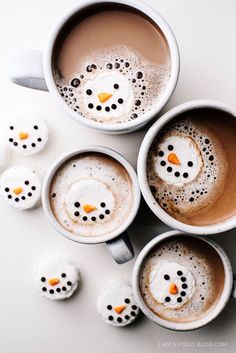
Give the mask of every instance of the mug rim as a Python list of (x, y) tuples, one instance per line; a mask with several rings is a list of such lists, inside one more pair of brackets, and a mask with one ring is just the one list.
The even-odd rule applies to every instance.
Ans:
[[(135, 298), (141, 310), (148, 319), (165, 328), (176, 331), (189, 331), (201, 328), (212, 321), (222, 312), (229, 300), (232, 291), (233, 283), (233, 273), (231, 263), (227, 255), (221, 246), (214, 241), (213, 239), (206, 237), (193, 234), (189, 234), (176, 230), (172, 230), (160, 234), (146, 244), (139, 254), (135, 262), (132, 275), (132, 285)], [(225, 274), (224, 285), (222, 292), (219, 299), (212, 309), (210, 309), (208, 314), (200, 319), (190, 322), (178, 323), (169, 321), (161, 318), (152, 312), (144, 301), (140, 291), (139, 280), (141, 270), (143, 263), (150, 252), (156, 245), (166, 239), (180, 236), (191, 237), (205, 242), (215, 250), (221, 259), (224, 269)]]
[[(60, 234), (73, 241), (85, 244), (96, 244), (106, 242), (113, 239), (117, 237), (127, 230), (135, 218), (139, 208), (141, 196), (138, 180), (136, 173), (134, 169), (130, 163), (119, 153), (109, 148), (97, 145), (91, 145), (89, 146), (81, 146), (76, 149), (66, 153), (61, 156), (52, 164), (47, 173), (44, 179), (42, 190), (42, 203), (44, 212), (52, 225), (56, 230)], [(75, 234), (65, 229), (59, 222), (54, 215), (50, 205), (50, 200), (49, 196), (50, 186), (53, 178), (58, 169), (68, 160), (74, 156), (87, 152), (91, 152), (104, 154), (111, 157), (117, 161), (125, 168), (131, 179), (133, 187), (133, 193), (134, 198), (132, 208), (130, 213), (125, 221), (119, 227), (108, 233), (108, 235), (88, 236), (83, 236)]]
[[(90, 127), (102, 132), (113, 133), (125, 133), (134, 131), (140, 128), (157, 115), (167, 103), (173, 94), (178, 81), (180, 68), (180, 61), (178, 45), (174, 35), (169, 25), (163, 17), (154, 9), (152, 7), (141, 1), (129, 0), (84, 0), (83, 2), (66, 12), (66, 14), (58, 20), (51, 32), (46, 48), (43, 54), (43, 65), (45, 78), (49, 91), (51, 92), (67, 114), (75, 120), (88, 127)], [(78, 113), (73, 111), (62, 98), (57, 89), (52, 70), (52, 57), (55, 41), (63, 26), (74, 14), (89, 6), (104, 3), (112, 3), (124, 5), (131, 7), (141, 12), (152, 20), (153, 20), (163, 33), (168, 45), (170, 53), (171, 63), (170, 77), (167, 85), (158, 102), (151, 111), (145, 113), (144, 116), (138, 119), (118, 124), (113, 124), (101, 123), (88, 118), (84, 118)]]
[(155, 199), (151, 192), (147, 179), (146, 168), (147, 156), (152, 143), (155, 137), (164, 126), (179, 115), (187, 111), (202, 109), (210, 109), (222, 111), (228, 113), (231, 117), (236, 119), (236, 111), (229, 105), (220, 101), (214, 100), (203, 99), (199, 100), (192, 100), (181, 104), (173, 108), (160, 117), (150, 128), (147, 132), (143, 140), (139, 151), (137, 165), (137, 171), (141, 192), (147, 204), (152, 211), (159, 219), (172, 228), (188, 233), (203, 235), (218, 234), (233, 229), (236, 225), (236, 215), (229, 218), (221, 222), (214, 224), (201, 226), (185, 224), (171, 216), (165, 211), (161, 207)]

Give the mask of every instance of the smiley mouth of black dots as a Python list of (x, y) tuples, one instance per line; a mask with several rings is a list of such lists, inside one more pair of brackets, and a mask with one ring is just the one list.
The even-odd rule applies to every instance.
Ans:
[[(16, 148), (20, 143), (19, 140), (15, 141), (12, 136), (11, 138), (10, 136), (9, 141), (9, 142), (13, 144)], [(37, 143), (41, 143), (43, 138), (39, 137), (38, 136), (37, 141), (31, 143), (31, 147), (35, 148), (37, 144)], [(27, 143), (26, 145), (25, 139), (21, 146), (23, 149), (27, 149), (29, 147)], [(33, 128), (34, 130), (38, 130), (39, 129), (38, 125), (34, 125)], [(14, 129), (14, 125), (13, 127), (12, 124), (9, 128), (12, 132)]]
[[(177, 302), (180, 303), (182, 302), (184, 296), (185, 298), (186, 294), (186, 291), (185, 291), (188, 287), (189, 286), (185, 283), (186, 281), (186, 277), (183, 276), (183, 272), (179, 270), (178, 272), (177, 270), (177, 275), (179, 276), (182, 283), (182, 285), (181, 285), (183, 290), (181, 290), (180, 295), (177, 299)], [(167, 303), (171, 302), (171, 297), (167, 296), (165, 298), (165, 302)], [(165, 274), (164, 277), (165, 280), (168, 281), (170, 280), (170, 276), (167, 274)]]
[[(72, 282), (71, 281), (67, 281), (66, 285), (68, 286), (64, 285), (61, 287), (57, 287), (54, 289), (47, 289), (47, 287), (42, 287), (42, 291), (45, 292), (47, 292), (51, 294), (52, 295), (56, 292), (58, 293), (65, 292), (72, 286)], [(46, 282), (46, 277), (41, 277), (41, 282), (44, 283)], [(64, 273), (62, 273), (61, 276), (62, 278), (66, 278), (66, 274)]]
[[(125, 315), (123, 319), (121, 316), (118, 316), (116, 319), (116, 321), (119, 323), (125, 322), (129, 320), (131, 316), (132, 317), (136, 317), (137, 315), (138, 307), (135, 305), (131, 305), (131, 309), (130, 313)], [(109, 321), (113, 321), (115, 320), (115, 316), (113, 315), (109, 315), (108, 318)], [(112, 311), (113, 309), (112, 305), (108, 304), (110, 305), (107, 305), (107, 310)], [(130, 304), (130, 300), (129, 298), (125, 298), (124, 302), (125, 302), (127, 306), (127, 304)]]
[[(104, 210), (102, 214), (101, 212), (98, 217), (99, 217), (100, 220), (102, 220), (107, 216), (110, 214), (110, 210), (106, 208), (106, 204), (105, 202), (101, 202), (100, 205), (100, 207)], [(74, 204), (75, 209), (74, 214), (75, 217), (77, 217), (81, 216), (81, 206), (80, 202), (76, 201)], [(93, 222), (97, 221), (97, 218), (94, 216), (89, 217), (84, 215), (83, 217), (82, 215), (82, 220), (85, 222), (89, 220), (93, 221)]]
[[(22, 191), (23, 195), (21, 196), (16, 196), (14, 200), (15, 202), (19, 202), (21, 200), (23, 201), (27, 199), (27, 197), (32, 197), (32, 195), (33, 195), (31, 191), (35, 191), (36, 190), (36, 186), (34, 185), (33, 184), (30, 188), (30, 181), (26, 180), (24, 183), (25, 185), (31, 189), (32, 190), (26, 193), (23, 192), (25, 191)], [(8, 199), (12, 199), (15, 197), (9, 192), (11, 191), (9, 187), (7, 187), (6, 186), (5, 191), (7, 194)]]
[[(76, 97), (78, 90), (80, 90), (82, 83), (89, 79), (90, 73), (98, 72), (104, 68), (109, 71), (119, 72), (125, 76), (128, 72), (129, 76), (128, 80), (133, 88), (136, 88), (132, 91), (138, 90), (129, 118), (129, 120), (133, 120), (137, 118), (139, 114), (137, 110), (138, 110), (144, 113), (145, 109), (142, 108), (142, 101), (146, 93), (147, 88), (144, 81), (144, 76), (142, 71), (132, 71), (131, 64), (127, 60), (121, 59), (116, 58), (113, 63), (109, 62), (102, 66), (98, 66), (94, 64), (95, 63), (87, 65), (85, 72), (77, 76), (72, 78), (69, 85), (57, 84), (57, 88), (61, 96), (65, 101), (74, 111), (79, 113), (84, 117), (86, 117), (79, 107), (77, 98)], [(92, 102), (88, 104), (88, 108), (92, 110), (94, 109), (100, 112), (108, 113), (111, 111), (118, 109), (119, 106), (125, 103), (123, 97), (119, 97), (116, 103), (113, 103), (104, 107), (100, 104), (94, 105)], [(119, 91), (119, 84), (116, 82), (114, 82), (113, 87), (115, 90)], [(93, 93), (91, 89), (87, 89), (86, 94), (90, 97)]]

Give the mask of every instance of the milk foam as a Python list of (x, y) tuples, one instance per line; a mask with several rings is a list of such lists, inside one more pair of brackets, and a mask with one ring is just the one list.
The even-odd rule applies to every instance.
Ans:
[[(197, 319), (213, 306), (217, 299), (219, 292), (220, 282), (217, 276), (217, 270), (211, 262), (211, 258), (208, 259), (207, 255), (191, 246), (183, 241), (177, 240), (169, 240), (159, 245), (147, 258), (143, 266), (140, 277), (140, 286), (142, 294), (144, 300), (151, 310), (159, 316), (167, 320), (175, 322), (185, 322), (192, 321)], [(176, 299), (168, 293), (169, 289), (168, 282), (172, 282), (176, 282), (179, 292)], [(174, 305), (178, 297), (181, 297), (183, 305)], [(168, 295), (172, 300), (166, 304), (165, 299)], [(171, 278), (167, 281), (163, 280), (165, 274)], [(183, 271), (183, 276), (176, 275), (177, 271)], [(182, 291), (186, 292), (185, 296), (179, 295)], [(181, 277), (184, 277), (185, 281), (181, 281)]]
[[(77, 69), (72, 77), (64, 78), (59, 72), (55, 71), (54, 76), (58, 90), (65, 102), (75, 111), (79, 113), (86, 118), (95, 120), (99, 122), (114, 123), (119, 123), (139, 118), (148, 111), (150, 111), (159, 100), (168, 83), (170, 72), (170, 66), (162, 66), (149, 62), (137, 52), (130, 48), (121, 46), (93, 52), (89, 57), (85, 57), (83, 62)], [(98, 93), (113, 93), (113, 96), (103, 103), (98, 100)], [(118, 84), (118, 88), (113, 87)], [(87, 95), (88, 88), (90, 91)]]
[(96, 236), (108, 234), (120, 226), (129, 215), (133, 204), (133, 187), (131, 179), (124, 167), (118, 162), (111, 158), (99, 153), (88, 153), (76, 157), (68, 161), (64, 165), (56, 174), (51, 185), (50, 196), (52, 210), (59, 223), (66, 229), (75, 235), (86, 236)]
[[(223, 191), (228, 172), (228, 161), (221, 142), (207, 126), (199, 121), (182, 120), (170, 125), (155, 138), (149, 152), (147, 167), (147, 175), (150, 188), (155, 198), (162, 208), (176, 218), (185, 221), (184, 217), (187, 217), (206, 208), (210, 208), (216, 201)], [(175, 154), (179, 161), (179, 165), (168, 160), (170, 154)]]
[[(149, 275), (150, 292), (154, 299), (163, 304), (165, 307), (174, 309), (179, 308), (187, 302), (193, 296), (195, 289), (195, 281), (193, 276), (191, 272), (186, 267), (174, 262), (160, 261), (157, 265), (153, 267)], [(176, 293), (171, 293), (171, 286), (176, 286)]]

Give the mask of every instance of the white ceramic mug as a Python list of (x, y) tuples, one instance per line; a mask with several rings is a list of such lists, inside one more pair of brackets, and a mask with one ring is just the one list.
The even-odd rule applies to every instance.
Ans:
[[(208, 324), (220, 314), (228, 302), (231, 297), (236, 299), (236, 282), (233, 278), (233, 274), (230, 260), (222, 248), (214, 240), (205, 237), (182, 233), (174, 230), (159, 235), (149, 242), (143, 249), (138, 256), (135, 263), (133, 271), (132, 280), (133, 289), (135, 298), (140, 308), (147, 318), (163, 327), (174, 330), (185, 331), (197, 329)], [(163, 240), (176, 237), (177, 236), (190, 237), (199, 239), (202, 243), (203, 249), (205, 243), (211, 246), (218, 254), (222, 262), (225, 274), (224, 285), (220, 296), (216, 304), (204, 316), (197, 320), (190, 322), (181, 323), (168, 321), (154, 314), (146, 304), (141, 294), (140, 287), (140, 273), (144, 262), (150, 252)]]
[(172, 217), (166, 212), (163, 210), (155, 199), (150, 190), (147, 179), (146, 167), (148, 152), (155, 137), (166, 124), (183, 113), (189, 111), (201, 109), (212, 109), (226, 112), (234, 119), (236, 119), (236, 111), (229, 106), (221, 102), (212, 100), (195, 100), (187, 102), (175, 107), (159, 118), (150, 128), (144, 138), (139, 152), (137, 169), (138, 171), (138, 177), (141, 190), (144, 198), (150, 208), (159, 219), (172, 228), (180, 230), (188, 233), (205, 235), (221, 233), (236, 227), (236, 216), (231, 217), (223, 222), (216, 224), (200, 226), (189, 225), (179, 221)]
[[(107, 246), (116, 262), (120, 264), (124, 263), (130, 260), (134, 257), (134, 252), (126, 231), (127, 229), (133, 221), (139, 208), (140, 202), (140, 191), (136, 173), (128, 161), (120, 154), (108, 148), (100, 146), (84, 146), (86, 147), (81, 147), (74, 151), (67, 153), (54, 162), (54, 163), (49, 170), (44, 180), (42, 191), (42, 202), (44, 211), (50, 222), (58, 232), (67, 238), (76, 242), (87, 244), (96, 244), (106, 242)], [(88, 152), (95, 152), (107, 155), (118, 161), (127, 171), (132, 181), (134, 193), (133, 205), (129, 215), (120, 226), (113, 231), (108, 234), (90, 237), (74, 235), (63, 227), (60, 224), (56, 219), (51, 208), (49, 195), (51, 182), (55, 174), (62, 165), (68, 160), (74, 156)]]
[[(48, 38), (46, 48), (44, 52), (30, 50), (13, 52), (10, 59), (9, 70), (9, 76), (10, 80), (17, 84), (27, 87), (46, 91), (48, 90), (68, 115), (77, 121), (89, 127), (94, 128), (103, 132), (116, 134), (121, 133), (126, 133), (134, 131), (142, 127), (150, 120), (157, 115), (166, 104), (172, 95), (178, 80), (179, 72), (179, 53), (177, 44), (174, 36), (167, 22), (152, 8), (145, 3), (134, 0), (88, 0), (79, 3), (76, 7), (69, 11), (57, 22)], [(155, 107), (138, 119), (120, 124), (112, 124), (100, 123), (83, 117), (70, 108), (63, 99), (58, 91), (53, 77), (52, 66), (52, 56), (57, 38), (64, 26), (70, 19), (74, 15), (82, 11), (86, 8), (95, 5), (107, 3), (121, 4), (130, 7), (143, 13), (156, 23), (163, 33), (169, 46), (171, 61), (171, 70), (169, 82), (166, 88)]]

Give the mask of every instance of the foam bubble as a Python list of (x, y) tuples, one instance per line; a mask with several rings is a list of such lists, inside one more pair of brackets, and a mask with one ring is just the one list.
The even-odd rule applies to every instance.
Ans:
[[(142, 116), (148, 111), (150, 111), (160, 98), (169, 80), (170, 70), (170, 66), (159, 66), (153, 63), (146, 61), (140, 54), (129, 48), (125, 47), (118, 47), (94, 52), (90, 56), (85, 58), (84, 61), (72, 77), (65, 78), (55, 70), (54, 75), (58, 90), (65, 102), (75, 111), (79, 113), (86, 118), (95, 120), (99, 122), (114, 123), (120, 123), (138, 118)], [(103, 93), (114, 94), (106, 102), (102, 103), (98, 100), (98, 94)], [(86, 94), (87, 90), (91, 90), (91, 94)], [(119, 88), (113, 86), (118, 84)]]
[[(150, 188), (155, 198), (162, 208), (177, 219), (184, 221), (190, 216), (213, 206), (223, 191), (227, 176), (228, 170), (228, 165), (227, 158), (222, 145), (219, 140), (207, 126), (199, 121), (186, 120), (182, 120), (173, 123), (163, 130), (154, 140), (150, 149), (147, 164), (147, 175)], [(170, 153), (179, 159), (179, 164), (169, 160)]]

